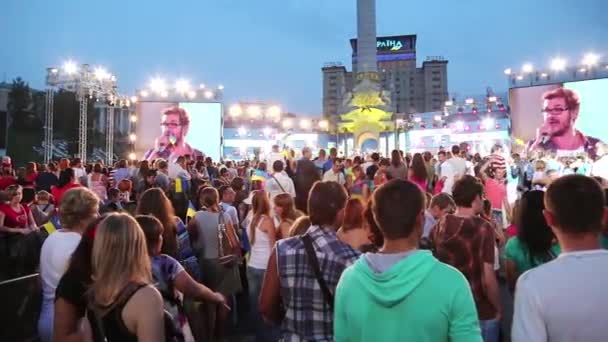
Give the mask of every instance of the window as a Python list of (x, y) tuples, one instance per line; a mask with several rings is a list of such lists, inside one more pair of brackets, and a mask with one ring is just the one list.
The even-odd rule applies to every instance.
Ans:
[(432, 81), (436, 81), (440, 82), (441, 80), (441, 78), (439, 77), (434, 77), (433, 76)]
[(433, 87), (432, 85), (433, 89), (440, 89), (441, 87), (441, 85), (433, 85)]
[(332, 80), (336, 80), (337, 78), (337, 76), (336, 75), (333, 75), (329, 76), (329, 79)]
[(440, 73), (440, 71), (432, 71), (432, 74), (435, 75), (439, 75)]

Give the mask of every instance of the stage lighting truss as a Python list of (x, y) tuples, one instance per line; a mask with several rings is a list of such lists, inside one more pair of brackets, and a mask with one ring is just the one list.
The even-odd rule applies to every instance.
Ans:
[(557, 56), (550, 60), (546, 68), (536, 68), (530, 63), (526, 63), (518, 70), (510, 68), (505, 69), (504, 73), (508, 80), (510, 88), (534, 86), (566, 82), (570, 82), (587, 80), (599, 78), (608, 78), (608, 60), (602, 60), (602, 55), (591, 52), (585, 54), (578, 62), (574, 61), (569, 62), (567, 59), (561, 56)]
[(220, 85), (215, 88), (208, 87), (204, 84), (201, 84), (197, 87), (191, 84), (189, 80), (182, 78), (178, 79), (174, 82), (170, 82), (160, 77), (153, 77), (147, 85), (148, 86), (136, 92), (138, 101), (151, 102), (216, 102), (221, 101), (223, 96), (224, 86)]
[(102, 67), (92, 67), (88, 64), (78, 64), (72, 61), (67, 61), (61, 68), (53, 67), (47, 69), (46, 84), (46, 101), (44, 149), (44, 160), (46, 164), (53, 159), (53, 117), (54, 93), (58, 90), (65, 90), (75, 93), (79, 104), (79, 125), (78, 154), (82, 161), (86, 163), (87, 153), (87, 106), (89, 99), (96, 98), (104, 101), (107, 105), (106, 140), (106, 149), (107, 161), (111, 162), (113, 154), (114, 118), (114, 107), (120, 99), (117, 92), (116, 77), (108, 72)]

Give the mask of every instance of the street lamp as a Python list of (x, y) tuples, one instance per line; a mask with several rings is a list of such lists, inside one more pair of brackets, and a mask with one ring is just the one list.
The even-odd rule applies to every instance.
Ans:
[(311, 123), (310, 120), (306, 119), (302, 119), (299, 124), (301, 129), (309, 129), (311, 127)]
[(527, 63), (523, 65), (522, 69), (523, 73), (529, 74), (529, 73), (533, 72), (534, 69), (532, 64), (528, 63)]
[(581, 63), (589, 68), (590, 68), (596, 65), (599, 61), (599, 55), (598, 55), (594, 53), (589, 53), (585, 55)]
[(292, 120), (290, 119), (285, 119), (284, 121), (283, 119), (282, 126), (284, 129), (288, 129), (292, 128), (293, 124)]
[(265, 127), (263, 130), (263, 133), (265, 137), (267, 137), (271, 135), (272, 131), (273, 130), (269, 127)]
[(180, 94), (184, 94), (190, 91), (190, 85), (188, 81), (184, 79), (178, 79), (175, 84), (175, 87), (176, 91)]
[(557, 57), (558, 58), (554, 58), (551, 62), (551, 69), (555, 71), (556, 72), (562, 71), (564, 70), (566, 66), (566, 62), (565, 59)]
[(318, 124), (320, 129), (325, 130), (327, 130), (329, 126), (329, 124), (327, 120), (320, 120)]
[(72, 75), (70, 74), (74, 74), (78, 71), (78, 67), (77, 65), (74, 61), (70, 60), (68, 60), (63, 64), (63, 68), (66, 73)]
[(281, 110), (278, 106), (274, 105), (276, 106), (272, 106), (267, 109), (267, 116), (273, 118), (279, 118), (280, 116)]
[(239, 136), (245, 136), (247, 133), (247, 129), (244, 127), (242, 126), (238, 128), (238, 132)]
[(229, 115), (233, 117), (236, 117), (241, 115), (242, 113), (242, 109), (240, 105), (232, 105), (229, 109)]
[(156, 77), (157, 78), (153, 78), (150, 82), (149, 87), (152, 91), (157, 93), (160, 94), (166, 90), (166, 84), (164, 80), (162, 78)]
[(259, 106), (255, 105), (252, 105), (247, 108), (247, 112), (250, 117), (255, 118), (259, 117), (261, 114), (261, 110)]

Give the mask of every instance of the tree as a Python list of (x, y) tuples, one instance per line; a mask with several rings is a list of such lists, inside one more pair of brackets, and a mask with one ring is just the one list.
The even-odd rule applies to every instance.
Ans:
[(29, 86), (30, 85), (19, 77), (13, 80), (11, 90), (8, 95), (8, 103), (7, 105), (8, 113), (12, 128), (23, 129), (34, 128), (32, 124), (36, 121), (34, 113), (32, 111), (32, 98)]

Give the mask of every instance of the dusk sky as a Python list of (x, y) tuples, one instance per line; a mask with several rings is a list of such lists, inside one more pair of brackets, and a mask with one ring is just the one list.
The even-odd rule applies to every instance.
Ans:
[[(129, 95), (148, 84), (151, 77), (160, 76), (172, 81), (182, 76), (195, 84), (224, 85), (227, 104), (239, 100), (274, 101), (290, 112), (314, 115), (321, 114), (321, 68), (325, 62), (341, 61), (350, 69), (350, 48), (348, 40), (356, 36), (356, 0), (178, 0), (172, 1), (114, 0), (94, 1), (72, 0), (1, 0), (0, 5), (0, 82), (20, 76), (40, 90), (44, 87), (45, 68), (72, 59), (78, 62), (105, 66), (118, 77), (120, 92)], [(608, 0), (521, 0), (499, 1), (462, 0), (419, 1), (403, 0), (377, 0), (377, 35), (417, 34), (418, 66), (428, 56), (443, 56), (448, 59), (448, 91), (461, 96), (483, 94), (487, 85), (504, 92), (508, 86), (502, 71), (507, 67), (520, 68), (525, 61), (545, 68), (552, 57), (559, 54), (571, 62), (579, 61), (585, 52), (592, 51), (608, 58)]]

